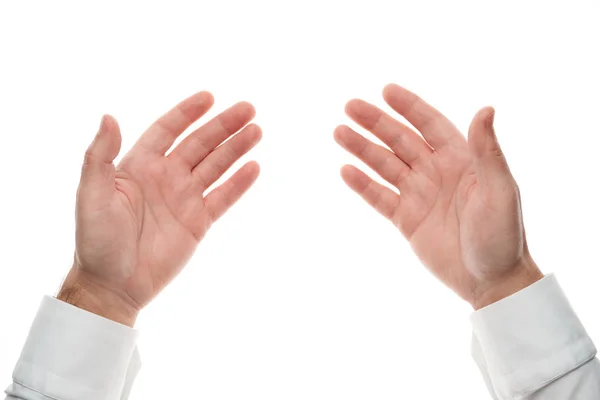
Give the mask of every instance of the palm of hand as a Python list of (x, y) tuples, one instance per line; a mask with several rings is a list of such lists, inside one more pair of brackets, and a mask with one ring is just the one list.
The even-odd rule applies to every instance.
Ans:
[[(407, 195), (403, 205), (398, 207), (394, 221), (407, 238), (421, 260), (436, 276), (464, 298), (469, 299), (475, 295), (474, 291), (481, 290), (478, 283), (483, 280), (492, 280), (501, 276), (517, 264), (522, 254), (523, 242), (518, 193), (510, 181), (497, 188), (486, 187), (478, 180), (473, 158), (468, 151), (466, 140), (457, 140), (456, 146), (447, 146), (431, 156), (429, 163), (430, 167), (420, 173), (419, 168), (413, 169), (414, 175), (412, 184), (419, 188)], [(417, 194), (413, 199), (412, 193)]]
[[(104, 120), (101, 132), (88, 151), (83, 174), (78, 194), (76, 260), (80, 269), (98, 284), (115, 290), (138, 308), (144, 307), (181, 270), (213, 222), (248, 189), (258, 175), (258, 166), (254, 163), (247, 164), (223, 184), (204, 197), (203, 193), (236, 160), (253, 147), (260, 138), (260, 128), (251, 124), (220, 147), (215, 146), (243, 127), (254, 115), (253, 108), (245, 102), (236, 105), (190, 135), (168, 156), (163, 155), (175, 138), (212, 105), (212, 97), (203, 92), (184, 101), (152, 126), (116, 168), (106, 160), (98, 160), (102, 145), (97, 143), (104, 137), (104, 148), (118, 147), (108, 158), (114, 158), (118, 149), (119, 136), (116, 121)], [(110, 145), (111, 137), (117, 141)]]
[[(119, 266), (119, 271), (128, 278), (127, 291), (133, 299), (151, 299), (154, 293), (163, 288), (183, 267), (208, 229), (211, 222), (206, 210), (202, 193), (194, 186), (191, 173), (180, 165), (165, 157), (159, 157), (149, 154), (127, 159), (117, 168), (114, 194), (115, 198), (114, 225), (118, 232), (114, 232), (114, 238), (121, 241), (122, 251), (108, 253), (128, 260)], [(122, 274), (110, 274), (117, 277)], [(111, 240), (108, 236), (104, 240)]]
[[(353, 100), (346, 106), (349, 116), (388, 145), (390, 150), (371, 142), (346, 126), (340, 126), (335, 133), (336, 140), (345, 148), (363, 161), (399, 190), (400, 195), (374, 181), (355, 167), (345, 166), (342, 170), (342, 175), (347, 184), (399, 228), (423, 263), (441, 280), (466, 300), (470, 301), (486, 289), (486, 282), (501, 279), (519, 264), (527, 250), (522, 223), (518, 189), (498, 147), (486, 153), (496, 145), (490, 120), (491, 110), (482, 110), (475, 118), (472, 124), (468, 143), (450, 121), (413, 94), (392, 84), (383, 92), (386, 101), (422, 132), (423, 139), (412, 130), (375, 107), (360, 100)], [(481, 167), (491, 163), (497, 163), (495, 168)]]

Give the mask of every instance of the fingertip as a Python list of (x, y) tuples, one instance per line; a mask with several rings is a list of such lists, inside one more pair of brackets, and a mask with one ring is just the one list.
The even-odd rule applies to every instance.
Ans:
[(491, 131), (493, 133), (493, 121), (495, 112), (494, 108), (490, 106), (486, 106), (479, 110), (473, 118), (468, 131), (468, 141), (472, 154), (477, 158), (481, 157), (485, 154), (486, 144)]
[(198, 113), (203, 114), (207, 111), (213, 106), (214, 102), (214, 97), (210, 92), (206, 91), (201, 91), (192, 95), (186, 99), (180, 102), (178, 106), (182, 107), (183, 110), (189, 111), (194, 114)]
[(390, 93), (396, 90), (400, 86), (394, 83), (389, 83), (385, 85), (382, 91), (382, 94), (384, 98), (388, 96), (389, 96)]
[(487, 106), (482, 108), (476, 113), (475, 118), (477, 119), (484, 120), (487, 116), (495, 111), (493, 107), (489, 106)]
[(103, 132), (106, 131), (106, 124), (107, 116), (106, 114), (101, 117), (101, 119), (100, 124), (97, 133), (97, 135), (99, 135)]
[(248, 172), (250, 177), (250, 181), (253, 183), (257, 180), (260, 174), (261, 170), (260, 165), (257, 161), (251, 161), (248, 163), (248, 167), (249, 171)]
[(262, 137), (262, 129), (258, 124), (254, 123), (248, 125), (246, 129), (250, 130), (250, 134), (254, 140), (258, 141), (263, 138)]
[(253, 160), (247, 163), (245, 167), (247, 168), (248, 173), (256, 178), (259, 175), (260, 171), (260, 165), (257, 161)]
[(395, 83), (388, 83), (383, 89), (382, 93), (383, 97), (386, 102), (399, 96), (404, 92), (408, 92), (408, 90), (401, 86)]
[(349, 128), (345, 125), (338, 125), (334, 130), (333, 135), (334, 139), (337, 143), (341, 143), (345, 140), (343, 140), (346, 133)]
[(88, 148), (88, 152), (92, 149), (102, 149), (100, 150), (93, 150), (96, 151), (100, 151), (107, 152), (107, 156), (112, 162), (120, 150), (122, 138), (121, 139), (120, 129), (117, 120), (111, 114), (104, 114), (101, 119), (100, 126), (96, 134), (94, 139)]
[(490, 106), (491, 107), (487, 107), (487, 115), (485, 121), (486, 125), (489, 127), (493, 127), (494, 120), (495, 116), (495, 110), (494, 108)]
[(117, 122), (116, 118), (109, 114), (104, 114), (101, 119), (100, 128), (100, 132), (104, 132), (113, 131), (119, 128), (118, 122)]
[(239, 109), (247, 118), (251, 119), (255, 117), (256, 115), (256, 110), (254, 106), (254, 105), (247, 101), (244, 101), (237, 103), (235, 107)]
[(213, 106), (215, 100), (213, 94), (207, 91), (202, 91), (197, 94), (197, 95), (201, 101), (205, 104)]
[[(112, 163), (118, 154), (120, 150), (122, 140), (118, 124), (115, 118), (108, 114), (102, 116), (98, 130), (94, 138), (89, 145), (85, 153), (85, 165), (93, 164), (96, 159), (101, 160), (105, 163)], [(94, 160), (90, 160), (90, 156), (93, 156)]]
[(366, 102), (360, 99), (355, 98), (348, 101), (345, 106), (345, 113), (350, 116), (356, 114), (361, 105), (362, 105)]
[(350, 177), (354, 175), (356, 171), (356, 167), (352, 165), (348, 164), (344, 165), (340, 168), (340, 174), (342, 178), (346, 181), (347, 181), (351, 178)]
[(479, 110), (476, 114), (473, 119), (473, 123), (475, 123), (486, 128), (491, 128), (493, 125), (495, 114), (495, 109), (490, 106), (486, 106)]

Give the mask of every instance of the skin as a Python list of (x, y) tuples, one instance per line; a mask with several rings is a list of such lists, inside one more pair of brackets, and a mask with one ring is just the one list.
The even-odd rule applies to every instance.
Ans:
[(408, 241), (421, 261), (433, 274), (476, 309), (481, 308), (521, 290), (543, 277), (528, 250), (523, 222), (519, 189), (511, 173), (493, 128), (494, 110), (489, 107), (480, 110), (474, 117), (470, 126), (467, 140), (450, 121), (437, 110), (413, 93), (397, 85), (389, 84), (383, 91), (384, 100), (414, 127), (416, 131), (365, 101), (353, 100), (347, 103), (346, 112), (350, 118), (381, 140), (387, 147), (376, 144), (343, 124), (334, 131), (334, 139), (345, 149), (360, 159), (394, 187), (396, 191), (378, 183), (354, 166), (347, 165), (342, 168), (341, 175), (347, 185), (396, 226)]
[(76, 245), (74, 263), (57, 297), (79, 307), (132, 327), (138, 312), (156, 296), (182, 269), (212, 224), (249, 189), (259, 175), (259, 165), (255, 162), (248, 162), (222, 184), (206, 194), (207, 189), (228, 170), (230, 166), (261, 140), (261, 129), (255, 124), (246, 125), (254, 118), (255, 110), (249, 103), (238, 103), (191, 133), (167, 155), (176, 138), (212, 107), (213, 96), (206, 92), (200, 92), (183, 101), (151, 125), (117, 166), (112, 163), (120, 151), (121, 135), (116, 120), (110, 116), (104, 116), (97, 134), (86, 152), (77, 196), (76, 217)]
[[(209, 93), (201, 92), (183, 101), (153, 124), (143, 135), (117, 166), (112, 163), (120, 151), (121, 137), (116, 119), (104, 115), (97, 135), (86, 152), (77, 196), (76, 219), (76, 245), (74, 263), (57, 297), (76, 306), (132, 327), (138, 313), (179, 273), (213, 223), (251, 187), (259, 173), (258, 163), (248, 162), (224, 183), (206, 194), (207, 189), (238, 159), (258, 143), (261, 137), (260, 127), (248, 123), (254, 118), (255, 110), (249, 103), (238, 103), (190, 134), (167, 155), (176, 138), (212, 107), (213, 99)], [(345, 108), (350, 118), (380, 139), (387, 147), (377, 145), (344, 124), (335, 130), (334, 137), (341, 146), (356, 156), (397, 189), (393, 190), (374, 181), (356, 167), (346, 165), (340, 170), (344, 181), (398, 228), (430, 271), (477, 310), (521, 290), (543, 277), (528, 251), (523, 223), (519, 190), (500, 147), (493, 128), (494, 109), (488, 107), (479, 111), (472, 121), (467, 140), (448, 119), (413, 93), (392, 83), (382, 91), (385, 101), (417, 129), (412, 129), (372, 105), (361, 100), (351, 100)]]

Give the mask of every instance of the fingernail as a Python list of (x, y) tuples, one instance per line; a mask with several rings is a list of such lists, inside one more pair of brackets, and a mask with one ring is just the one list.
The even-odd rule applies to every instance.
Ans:
[(493, 127), (495, 115), (495, 109), (492, 109), (492, 110), (488, 115), (486, 118), (486, 123), (488, 127)]
[(104, 114), (101, 119), (100, 124), (97, 135), (98, 134), (101, 132), (103, 132), (106, 124), (106, 117)]

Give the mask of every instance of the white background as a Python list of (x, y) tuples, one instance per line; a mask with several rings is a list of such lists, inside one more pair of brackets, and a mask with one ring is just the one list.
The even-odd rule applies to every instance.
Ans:
[(0, 374), (6, 386), (42, 295), (55, 293), (72, 260), (75, 192), (83, 153), (95, 133), (102, 113), (112, 113), (121, 122), (125, 151), (154, 119), (189, 94), (205, 89), (213, 92), (217, 102), (210, 116), (241, 99), (255, 103), (265, 139), (250, 156), (261, 163), (263, 173), (250, 193), (212, 228), (184, 272), (138, 318), (143, 366), (130, 398), (269, 399), (486, 399), (488, 394), (470, 355), (469, 306), (434, 279), (419, 263), (399, 233), (341, 182), (338, 167), (352, 160), (331, 139), (334, 126), (347, 122), (342, 110), (348, 98), (361, 97), (388, 109), (379, 95), (386, 82), (397, 82), (416, 92), (449, 116), (464, 132), (476, 111), (487, 104), (497, 107), (496, 130), (522, 191), (526, 226), (532, 254), (545, 273), (555, 272), (592, 337), (600, 343), (598, 230), (600, 225), (598, 179), (600, 10), (598, 1), (366, 1), (197, 1), (184, 4), (173, 2), (0, 2), (0, 311)]

